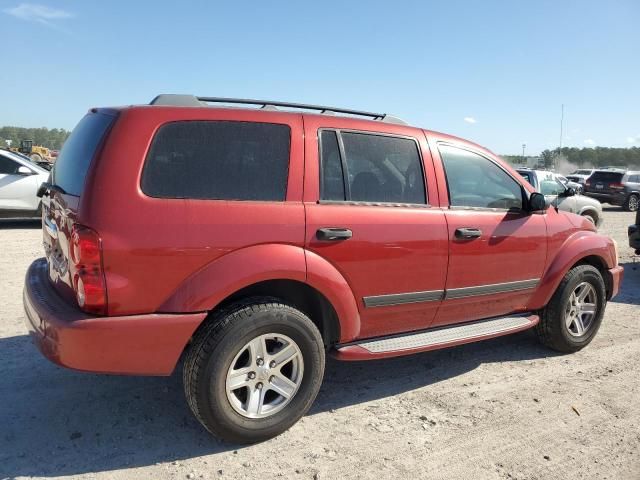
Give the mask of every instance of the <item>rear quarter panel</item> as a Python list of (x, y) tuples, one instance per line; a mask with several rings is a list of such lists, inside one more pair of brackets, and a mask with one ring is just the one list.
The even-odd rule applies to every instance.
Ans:
[[(302, 120), (300, 115), (275, 112), (261, 112), (257, 115), (252, 111), (201, 108), (136, 107), (122, 111), (95, 166), (89, 173), (78, 220), (97, 231), (102, 237), (104, 262), (110, 315), (119, 315), (156, 312), (163, 308), (178, 311), (206, 309), (207, 305), (201, 299), (204, 294), (195, 290), (195, 283), (187, 280), (200, 270), (224, 258), (228, 253), (252, 246), (275, 244), (302, 247), (304, 242), (304, 209), (302, 203), (302, 177), (303, 163)], [(181, 120), (218, 120), (257, 121), (287, 124), (291, 129), (291, 144), (286, 202), (230, 201), (150, 198), (141, 191), (140, 181), (145, 158), (155, 132), (163, 123)], [(243, 269), (226, 261), (224, 268), (211, 270), (220, 275)], [(214, 290), (218, 286), (213, 283), (198, 288)], [(299, 255), (301, 268), (304, 272), (304, 257)], [(211, 276), (203, 273), (202, 279), (210, 282)], [(278, 248), (270, 253), (278, 256)]]

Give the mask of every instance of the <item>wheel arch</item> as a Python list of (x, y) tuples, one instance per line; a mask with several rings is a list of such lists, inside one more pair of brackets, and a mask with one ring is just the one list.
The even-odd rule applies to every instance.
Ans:
[(539, 287), (529, 303), (528, 308), (532, 310), (538, 310), (544, 308), (550, 300), (567, 272), (576, 266), (583, 264), (591, 265), (598, 269), (603, 277), (607, 291), (607, 298), (611, 298), (613, 281), (609, 268), (615, 267), (616, 259), (612, 258), (613, 242), (610, 238), (590, 232), (580, 231), (568, 238), (548, 265), (539, 283)]

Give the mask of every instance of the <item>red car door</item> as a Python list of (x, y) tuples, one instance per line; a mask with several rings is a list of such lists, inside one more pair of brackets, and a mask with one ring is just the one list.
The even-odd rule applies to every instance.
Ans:
[(305, 115), (305, 191), (306, 233), (305, 244), (308, 255), (318, 255), (338, 270), (348, 283), (357, 301), (361, 324), (360, 337), (365, 338), (426, 328), (433, 321), (444, 292), (447, 264), (448, 234), (443, 210), (439, 208), (433, 165), (423, 132), (417, 129), (397, 125), (335, 117)]
[(445, 297), (433, 326), (438, 326), (492, 317), (523, 311), (542, 275), (545, 267), (547, 250), (546, 222), (544, 214), (531, 214), (523, 208), (527, 194), (515, 175), (492, 157), (490, 153), (462, 143), (451, 143), (449, 139), (429, 136), (429, 140), (433, 148), (434, 160), (440, 172), (439, 181), (444, 198), (440, 200), (449, 204), (445, 214), (448, 226), (449, 250), (449, 263)]

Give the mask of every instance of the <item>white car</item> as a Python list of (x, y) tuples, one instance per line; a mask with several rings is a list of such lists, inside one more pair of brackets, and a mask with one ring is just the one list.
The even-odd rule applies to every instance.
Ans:
[(41, 184), (47, 181), (50, 172), (21, 156), (6, 150), (0, 150), (0, 218), (19, 218), (40, 217), (40, 200), (37, 196), (37, 192)]
[(595, 169), (579, 169), (566, 176), (568, 180), (573, 182), (578, 183), (583, 186), (588, 178), (595, 172)]

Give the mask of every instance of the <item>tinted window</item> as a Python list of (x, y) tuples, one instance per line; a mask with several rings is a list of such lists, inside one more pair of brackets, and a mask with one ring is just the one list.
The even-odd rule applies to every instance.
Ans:
[(588, 179), (592, 182), (620, 182), (624, 174), (619, 172), (596, 172)]
[(345, 200), (344, 183), (343, 169), (338, 144), (337, 135), (335, 131), (321, 131), (321, 145), (322, 187), (321, 198), (325, 200)]
[(640, 183), (640, 175), (631, 175), (629, 178), (628, 182), (635, 183)]
[(290, 129), (287, 125), (260, 123), (221, 121), (186, 121), (170, 123), (161, 127), (153, 140), (143, 173), (142, 188), (145, 193), (153, 197), (207, 199), (280, 201), (285, 201), (289, 159)]
[(440, 145), (439, 149), (444, 164), (449, 192), (450, 206), (452, 206), (510, 209), (522, 209), (522, 190), (520, 185), (507, 173), (491, 161), (480, 155), (454, 147), (444, 145)]
[(349, 189), (348, 199), (353, 201), (407, 203), (412, 204), (426, 204), (426, 198), (422, 166), (417, 144), (414, 140), (370, 134), (347, 133), (342, 132), (341, 136), (343, 141)]
[(112, 123), (115, 117), (97, 113), (92, 113), (86, 115), (75, 128), (65, 143), (52, 169), (52, 182), (62, 188), (71, 195), (80, 196), (84, 186), (86, 175), (99, 143)]
[(20, 165), (16, 162), (0, 154), (0, 174), (16, 174), (18, 169)]

